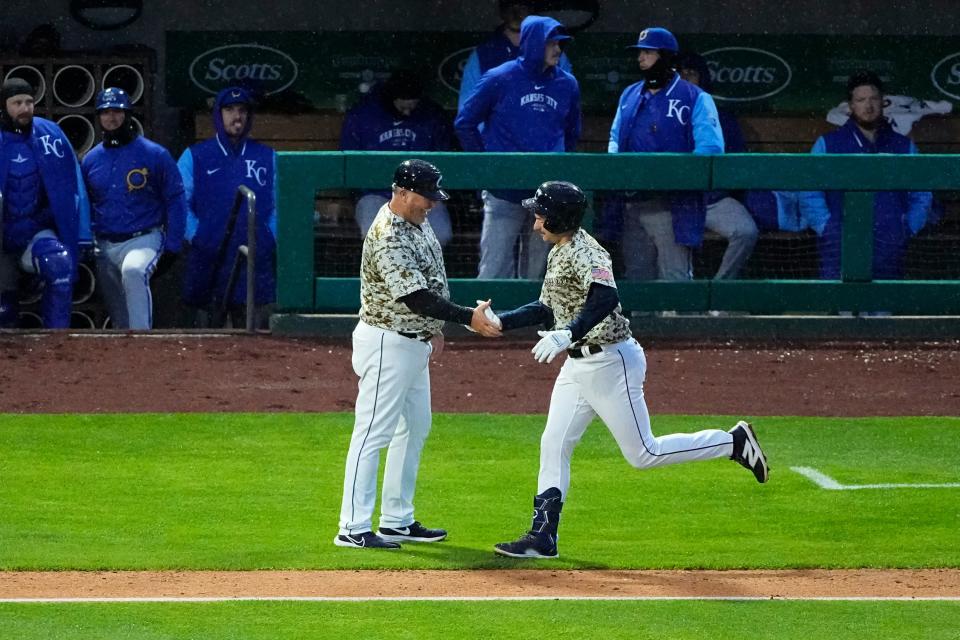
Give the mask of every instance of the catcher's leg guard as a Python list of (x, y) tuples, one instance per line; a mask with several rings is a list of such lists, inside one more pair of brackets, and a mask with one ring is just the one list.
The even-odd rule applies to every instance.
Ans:
[(0, 328), (17, 328), (19, 317), (19, 307), (18, 294), (15, 290), (14, 291), (0, 292)]
[(44, 290), (41, 303), (41, 313), (45, 328), (69, 328), (73, 287), (75, 277), (75, 269), (71, 255), (58, 240), (48, 237), (41, 237), (34, 242), (31, 251), (34, 268), (44, 281)]

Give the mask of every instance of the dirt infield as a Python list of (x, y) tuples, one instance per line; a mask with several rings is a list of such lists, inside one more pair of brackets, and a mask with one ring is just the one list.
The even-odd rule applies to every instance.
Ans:
[[(264, 412), (352, 411), (357, 381), (350, 367), (350, 348), (345, 342), (234, 335), (227, 336), (0, 334), (0, 413), (249, 411)], [(139, 597), (456, 596), (879, 597), (960, 597), (960, 570), (645, 571), (505, 571), (427, 572), (338, 571), (178, 572), (33, 572), (0, 574), (0, 598)], [(840, 344), (769, 346), (742, 344), (647, 344), (648, 370), (645, 394), (652, 413), (839, 416), (960, 415), (960, 342), (914, 344)], [(443, 412), (544, 413), (559, 362), (541, 366), (532, 359), (528, 343), (452, 341), (432, 365), (434, 411)]]
[(887, 570), (678, 571), (483, 570), (471, 571), (363, 571), (91, 572), (30, 572), (1, 574), (0, 598), (293, 598), (302, 597), (381, 598), (494, 597), (678, 597), (808, 598), (815, 597), (925, 598), (960, 597), (960, 570), (891, 571)]
[[(118, 335), (111, 337), (41, 334), (26, 336), (0, 335), (0, 412), (25, 413), (75, 412), (302, 411), (352, 411), (355, 402), (357, 380), (351, 369), (348, 343), (253, 336), (210, 336)], [(739, 344), (646, 344), (648, 363), (646, 394), (651, 413), (838, 416), (925, 415), (960, 415), (960, 346), (960, 342), (907, 345), (853, 344), (758, 346)], [(552, 384), (561, 362), (541, 366), (533, 360), (527, 343), (484, 341), (451, 341), (432, 365), (434, 411), (445, 412), (545, 413)]]

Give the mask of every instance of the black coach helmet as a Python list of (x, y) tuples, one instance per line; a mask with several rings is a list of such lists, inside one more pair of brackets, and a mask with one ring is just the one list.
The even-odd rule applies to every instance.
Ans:
[(579, 228), (586, 208), (586, 197), (580, 188), (570, 182), (560, 181), (548, 181), (539, 186), (534, 197), (523, 200), (522, 205), (533, 213), (544, 217), (543, 228), (553, 234), (562, 234)]
[(403, 161), (395, 170), (393, 186), (406, 189), (433, 201), (444, 201), (449, 199), (449, 194), (440, 188), (442, 175), (438, 168), (429, 162), (417, 159), (411, 159)]

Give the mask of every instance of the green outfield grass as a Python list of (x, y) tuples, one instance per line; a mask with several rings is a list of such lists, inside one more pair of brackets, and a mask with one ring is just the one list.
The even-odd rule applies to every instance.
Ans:
[[(424, 454), (417, 498), (418, 517), (428, 525), (448, 527), (451, 539), (436, 545), (405, 545), (401, 552), (366, 552), (334, 547), (344, 459), (352, 425), (352, 414), (198, 414), (154, 415), (0, 415), (0, 569), (228, 569), (439, 568), (454, 569), (546, 566), (494, 557), (492, 543), (515, 537), (528, 527), (536, 478), (542, 416), (438, 415)], [(813, 466), (843, 483), (960, 483), (960, 418), (821, 419), (784, 417), (756, 419), (756, 431), (772, 463), (771, 483), (759, 486), (748, 471), (725, 459), (638, 472), (627, 465), (603, 425), (594, 423), (574, 455), (573, 482), (561, 525), (560, 558), (547, 566), (566, 568), (960, 567), (960, 489), (906, 489), (826, 492), (788, 469), (792, 466)], [(730, 417), (656, 416), (653, 427), (657, 433), (733, 425)]]
[(960, 604), (948, 602), (799, 602), (783, 601), (725, 602), (625, 602), (543, 601), (539, 602), (415, 602), (347, 603), (263, 602), (208, 603), (68, 604), (0, 605), (0, 624), (5, 636), (22, 640), (145, 640), (184, 638), (211, 640), (253, 640), (373, 638), (404, 640), (447, 638), (486, 640), (511, 638), (673, 640), (681, 639), (750, 640), (855, 640), (889, 638), (900, 640), (956, 640), (960, 623)]

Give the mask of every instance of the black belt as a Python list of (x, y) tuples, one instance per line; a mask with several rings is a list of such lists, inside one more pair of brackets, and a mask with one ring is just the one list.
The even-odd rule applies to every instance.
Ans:
[(571, 348), (567, 350), (569, 357), (574, 358), (581, 358), (587, 355), (592, 355), (600, 353), (604, 350), (600, 345), (593, 344), (591, 345), (585, 345), (582, 347)]
[(154, 228), (150, 228), (134, 232), (113, 234), (99, 233), (94, 234), (98, 240), (100, 239), (115, 243), (124, 242), (134, 238), (148, 234), (154, 231)]
[(415, 333), (405, 332), (401, 332), (397, 331), (398, 335), (410, 339), (418, 340), (425, 343), (429, 343), (432, 339), (433, 335), (422, 337)]

